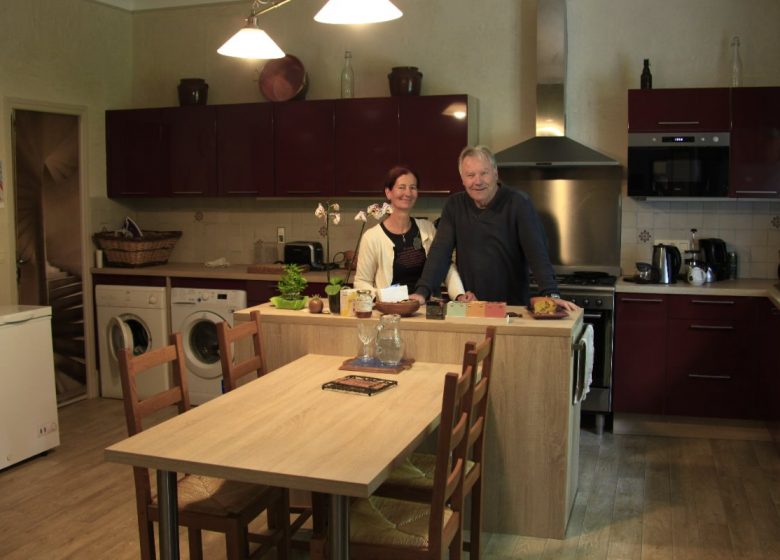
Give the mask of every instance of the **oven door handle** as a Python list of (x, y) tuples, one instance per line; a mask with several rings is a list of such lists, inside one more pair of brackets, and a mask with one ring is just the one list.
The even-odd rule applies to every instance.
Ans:
[(600, 319), (604, 316), (600, 313), (585, 312), (583, 315), (584, 318), (589, 319)]
[(583, 396), (585, 392), (585, 374), (586, 352), (587, 346), (583, 335), (581, 334), (579, 340), (573, 345), (574, 355), (574, 365), (572, 375), (572, 404), (577, 405), (583, 400)]

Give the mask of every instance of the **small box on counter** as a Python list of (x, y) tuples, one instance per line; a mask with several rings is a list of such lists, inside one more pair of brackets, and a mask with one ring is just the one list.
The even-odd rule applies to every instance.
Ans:
[(485, 317), (485, 301), (473, 301), (469, 302), (466, 311), (466, 317)]
[(496, 318), (504, 318), (506, 314), (506, 302), (485, 302), (485, 317)]
[(442, 299), (432, 299), (427, 302), (426, 309), (426, 319), (443, 320), (446, 315), (447, 307)]
[(405, 285), (392, 285), (385, 288), (379, 289), (376, 290), (377, 301), (391, 303), (403, 301), (407, 300), (409, 296), (408, 291), (408, 287)]
[(450, 301), (447, 305), (446, 315), (452, 317), (465, 317), (468, 304), (465, 302)]

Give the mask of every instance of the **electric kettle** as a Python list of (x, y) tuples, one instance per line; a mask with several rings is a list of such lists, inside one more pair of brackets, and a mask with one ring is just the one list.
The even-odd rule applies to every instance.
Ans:
[(653, 247), (652, 265), (658, 276), (658, 283), (663, 284), (667, 284), (676, 283), (678, 274), (679, 274), (682, 262), (680, 251), (676, 246), (659, 244)]

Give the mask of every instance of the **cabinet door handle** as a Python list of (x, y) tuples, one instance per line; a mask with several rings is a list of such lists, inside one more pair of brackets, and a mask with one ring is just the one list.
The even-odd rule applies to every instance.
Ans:
[(688, 374), (688, 378), (709, 379), (714, 379), (729, 380), (733, 377), (729, 375), (716, 375), (696, 374)]
[(620, 301), (624, 302), (647, 303), (663, 303), (664, 299), (641, 298), (633, 298), (627, 297), (625, 298), (621, 298)]
[(774, 190), (736, 190), (735, 192), (738, 194), (746, 194), (767, 195), (777, 195), (778, 191)]
[(730, 325), (707, 325), (691, 324), (689, 329), (696, 330), (734, 330), (734, 327)]
[(700, 121), (658, 121), (659, 126), (660, 125), (697, 125), (701, 124)]
[(734, 305), (736, 302), (733, 300), (701, 300), (693, 299), (690, 303), (699, 304), (703, 304), (708, 305), (712, 304), (717, 305)]

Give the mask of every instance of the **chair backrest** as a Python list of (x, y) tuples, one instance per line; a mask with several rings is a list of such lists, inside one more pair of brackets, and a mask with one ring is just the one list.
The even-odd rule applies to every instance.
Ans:
[[(468, 403), (473, 389), (473, 369), (469, 366), (459, 375), (455, 373), (447, 373), (445, 380), (434, 476), (429, 531), (430, 547), (432, 551), (442, 551), (446, 544), (460, 531), (464, 497), (463, 487), (468, 438), (469, 417), (468, 410), (464, 403)], [(445, 524), (444, 511), (449, 506), (453, 512)]]
[(479, 476), (481, 473), (484, 444), (485, 424), (487, 412), (489, 383), (492, 371), (493, 359), (493, 353), (496, 335), (496, 327), (487, 327), (485, 339), (478, 345), (472, 342), (466, 344), (463, 365), (464, 369), (471, 367), (474, 373), (474, 387), (470, 395), (470, 401), (468, 405), (470, 410), (470, 427), (468, 441), (468, 458), (476, 463), (475, 467), (474, 476)]
[[(216, 324), (217, 329), (220, 357), (223, 375), (223, 387), (225, 392), (235, 389), (239, 379), (255, 371), (258, 378), (267, 372), (262, 342), (262, 332), (260, 316), (260, 311), (251, 311), (249, 322), (241, 323), (231, 327), (224, 321)], [(237, 361), (235, 349), (238, 343), (250, 337), (252, 341), (252, 354), (244, 360)]]
[[(184, 355), (181, 334), (177, 332), (170, 335), (169, 345), (151, 350), (137, 356), (133, 356), (131, 350), (126, 348), (120, 350), (118, 354), (125, 412), (128, 432), (131, 436), (143, 430), (143, 418), (168, 406), (177, 405), (179, 413), (186, 411), (190, 408), (190, 403), (186, 376), (184, 368)], [(172, 371), (172, 386), (168, 389), (140, 400), (138, 396), (136, 377), (155, 367), (170, 362)]]

